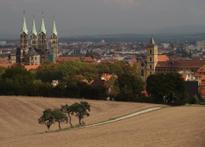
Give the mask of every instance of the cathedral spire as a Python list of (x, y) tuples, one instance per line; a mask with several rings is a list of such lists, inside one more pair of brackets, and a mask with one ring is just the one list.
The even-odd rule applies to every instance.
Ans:
[(37, 36), (36, 26), (34, 17), (33, 19), (32, 30), (32, 34)]
[(53, 34), (57, 36), (58, 34), (56, 26), (55, 18), (53, 21), (52, 31), (52, 35)]
[(45, 24), (44, 17), (42, 17), (41, 26), (40, 32), (41, 32), (45, 34), (46, 34), (46, 29)]
[(27, 23), (26, 22), (26, 18), (24, 14), (23, 20), (22, 33), (28, 34)]

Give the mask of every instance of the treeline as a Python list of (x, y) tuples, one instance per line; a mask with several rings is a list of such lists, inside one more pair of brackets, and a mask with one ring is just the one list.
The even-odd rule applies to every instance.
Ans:
[(180, 74), (176, 73), (157, 74), (149, 76), (145, 84), (139, 75), (136, 65), (131, 66), (123, 62), (106, 63), (96, 64), (90, 64), (82, 62), (67, 62), (59, 64), (49, 64), (43, 65), (35, 71), (26, 71), (22, 66), (17, 66), (6, 69), (0, 69), (0, 95), (18, 95), (33, 96), (56, 97), (84, 98), (89, 99), (103, 100), (110, 99), (108, 100), (124, 101), (139, 102), (162, 103), (174, 105), (189, 103), (200, 103), (196, 93), (196, 97), (187, 95), (186, 83)]
[(24, 68), (20, 66), (12, 67), (7, 69), (1, 70), (0, 75), (0, 95), (19, 95), (34, 96), (57, 97), (72, 97), (77, 98), (100, 99), (104, 99), (108, 98), (123, 101), (137, 101), (137, 99), (141, 99), (144, 88), (144, 83), (137, 72), (136, 66), (131, 66), (125, 63), (121, 62), (96, 64), (90, 64), (82, 62), (68, 62), (60, 64), (51, 64), (43, 65), (35, 71), (30, 72), (25, 70)]

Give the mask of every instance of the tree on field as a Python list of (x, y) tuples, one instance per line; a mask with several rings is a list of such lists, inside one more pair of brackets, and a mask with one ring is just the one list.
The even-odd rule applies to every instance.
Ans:
[(90, 110), (90, 106), (88, 102), (83, 101), (79, 103), (74, 103), (72, 106), (74, 110), (74, 112), (76, 116), (77, 118), (78, 116), (79, 124), (80, 126), (84, 124), (83, 119), (86, 115), (87, 117), (91, 114), (89, 114)]
[(43, 124), (46, 125), (48, 130), (50, 129), (51, 125), (53, 125), (55, 121), (55, 118), (54, 117), (51, 109), (47, 109), (43, 111), (43, 115), (40, 117), (38, 121), (39, 121), (39, 124)]
[(70, 125), (70, 127), (73, 127), (72, 123), (72, 119), (71, 116), (74, 112), (74, 107), (72, 105), (70, 106), (66, 104), (66, 105), (61, 106), (61, 111), (65, 113), (67, 113), (68, 119), (68, 121)]
[(59, 129), (61, 129), (61, 122), (65, 122), (66, 121), (67, 123), (68, 119), (67, 121), (67, 116), (59, 109), (50, 110), (52, 109), (45, 109), (47, 110), (43, 111), (43, 115), (39, 118), (39, 123), (41, 124), (45, 124), (47, 126), (48, 130), (50, 129), (51, 125), (53, 125), (56, 121), (58, 124)]
[(61, 129), (61, 122), (67, 122), (68, 120), (66, 114), (65, 116), (65, 112), (64, 114), (60, 109), (54, 109), (52, 113), (55, 121), (56, 123), (57, 121), (59, 129)]

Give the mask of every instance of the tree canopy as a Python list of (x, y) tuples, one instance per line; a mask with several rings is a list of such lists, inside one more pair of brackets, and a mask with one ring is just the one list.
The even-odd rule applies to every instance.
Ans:
[(184, 83), (184, 81), (181, 75), (177, 73), (169, 73), (163, 74), (165, 73), (159, 73), (161, 74), (157, 74), (149, 76), (147, 80), (147, 85), (146, 89), (150, 96), (154, 98), (155, 102), (161, 103), (174, 104), (178, 104), (183, 103), (185, 86)]
[(80, 101), (82, 102), (78, 103), (77, 102), (71, 105), (64, 105), (60, 107), (62, 108), (48, 109), (44, 110), (42, 115), (41, 116), (38, 120), (39, 124), (46, 125), (47, 129), (49, 130), (50, 128), (55, 122), (59, 124), (58, 125), (59, 129), (61, 129), (61, 123), (65, 122), (70, 124), (70, 127), (73, 127), (72, 122), (72, 116), (74, 115), (78, 118), (79, 122), (79, 126), (85, 125), (85, 121), (82, 120), (87, 116), (87, 117), (90, 115), (91, 107), (89, 103), (85, 101)]
[[(48, 64), (42, 65), (35, 71), (27, 71), (22, 67), (18, 66), (9, 68), (2, 71), (0, 75), (0, 95), (25, 95), (32, 96), (67, 97), (83, 98), (96, 99), (105, 99), (108, 97), (112, 97), (112, 99), (123, 101), (135, 101), (139, 97), (142, 90), (143, 90), (144, 84), (142, 80), (138, 75), (136, 67), (130, 65), (124, 62), (117, 61), (112, 63), (107, 63), (91, 64), (83, 62), (78, 61), (76, 62), (66, 62), (58, 64)], [(111, 78), (107, 80), (102, 80), (102, 76), (105, 74), (110, 74)], [(56, 81), (56, 85), (52, 84)]]

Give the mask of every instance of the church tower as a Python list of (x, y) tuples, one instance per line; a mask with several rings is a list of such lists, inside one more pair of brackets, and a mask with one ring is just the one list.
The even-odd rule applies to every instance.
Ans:
[(51, 62), (55, 63), (58, 56), (59, 51), (58, 50), (58, 34), (56, 26), (55, 20), (53, 20), (52, 29), (51, 39), (50, 42), (51, 48), (50, 52), (51, 50), (50, 54), (50, 58)]
[(154, 39), (155, 38), (151, 38), (150, 42), (147, 47), (146, 52), (147, 50), (146, 63), (147, 61), (146, 70), (146, 78), (147, 78), (151, 75), (155, 73), (155, 71), (158, 61), (158, 47), (155, 42)]
[(46, 31), (46, 30), (44, 18), (42, 18), (40, 31), (38, 35), (38, 49), (40, 50), (41, 54), (41, 63), (43, 63), (47, 62), (48, 54), (47, 38)]
[(22, 30), (20, 36), (20, 50), (18, 56), (17, 54), (18, 58), (19, 58), (17, 63), (22, 63), (23, 65), (26, 61), (25, 62), (26, 58), (29, 48), (29, 38), (27, 26), (26, 19), (24, 15), (23, 19), (23, 23)]
[(38, 47), (38, 35), (36, 29), (35, 19), (33, 18), (32, 28), (31, 39), (31, 48), (33, 48), (37, 49)]

